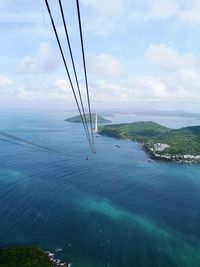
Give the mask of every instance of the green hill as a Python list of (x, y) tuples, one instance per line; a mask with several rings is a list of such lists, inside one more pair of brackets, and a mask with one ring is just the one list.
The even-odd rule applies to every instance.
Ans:
[[(75, 123), (80, 123), (82, 122), (81, 119), (80, 115), (77, 116), (76, 116), (69, 118), (65, 119), (65, 121)], [(106, 119), (100, 115), (97, 115), (98, 123), (102, 124), (105, 123), (111, 123), (111, 121)], [(94, 113), (91, 114), (92, 119), (92, 123), (95, 123), (96, 118), (96, 114)], [(90, 121), (90, 117), (89, 114), (86, 114), (86, 120), (89, 124)]]
[(162, 133), (164, 133), (169, 131), (171, 130), (166, 127), (165, 127), (153, 122), (136, 122), (132, 123), (119, 124), (107, 125), (99, 128), (100, 133), (103, 134), (118, 138), (128, 139), (140, 141), (144, 141), (150, 137), (154, 137), (158, 136)]
[(152, 157), (161, 159), (166, 160), (181, 161), (188, 162), (200, 162), (200, 126), (194, 126), (186, 127), (179, 129), (170, 129), (166, 127), (153, 122), (136, 122), (132, 123), (113, 125), (109, 125), (103, 126), (99, 128), (99, 134), (105, 135), (117, 138), (128, 139), (135, 141), (138, 141), (143, 143), (145, 149), (149, 152)]
[(40, 249), (36, 247), (20, 247), (18, 248), (0, 249), (0, 266), (3, 267), (53, 267), (53, 266), (48, 257), (47, 254)]
[(187, 127), (175, 130), (172, 130), (160, 136), (159, 136), (158, 140), (151, 139), (153, 140), (151, 141), (157, 142), (166, 143), (170, 145), (170, 147), (167, 151), (171, 154), (192, 155), (200, 155), (200, 126), (195, 126), (193, 127)]

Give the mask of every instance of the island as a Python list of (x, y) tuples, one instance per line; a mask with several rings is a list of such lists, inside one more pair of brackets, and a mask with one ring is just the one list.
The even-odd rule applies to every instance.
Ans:
[(126, 139), (134, 141), (140, 142), (145, 151), (149, 154), (151, 158), (160, 160), (169, 161), (191, 163), (200, 163), (200, 126), (191, 126), (178, 129), (171, 129), (161, 125), (154, 122), (149, 121), (147, 122), (135, 122), (131, 123), (119, 124), (107, 125), (99, 127), (99, 134), (122, 139)]
[(0, 249), (0, 266), (3, 267), (17, 267), (15, 266), (24, 267), (66, 267), (71, 266), (71, 264), (61, 263), (60, 259), (55, 259), (54, 254), (49, 252), (45, 252), (38, 247), (34, 246), (32, 247), (19, 247), (3, 249)]
[[(75, 116), (70, 118), (65, 119), (65, 121), (75, 123), (81, 123), (82, 121), (80, 115), (77, 115), (79, 116)], [(111, 123), (113, 122), (109, 120), (104, 118), (104, 117), (98, 114), (97, 117), (98, 124)], [(91, 116), (92, 119), (92, 123), (95, 123), (96, 118), (96, 114), (94, 113), (92, 113)], [(90, 121), (90, 117), (89, 114), (86, 114), (86, 120), (89, 124)]]

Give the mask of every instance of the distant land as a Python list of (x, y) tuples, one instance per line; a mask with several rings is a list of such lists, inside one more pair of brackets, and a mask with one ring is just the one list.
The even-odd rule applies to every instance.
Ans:
[(100, 134), (105, 135), (116, 138), (125, 139), (141, 142), (145, 151), (149, 154), (151, 158), (168, 161), (182, 162), (191, 163), (200, 163), (200, 126), (191, 126), (178, 129), (171, 129), (161, 125), (154, 122), (148, 121), (150, 122), (139, 122), (120, 124), (108, 125), (102, 126), (98, 129)]
[(109, 113), (112, 114), (120, 114), (125, 115), (129, 114), (129, 115), (133, 114), (138, 115), (147, 115), (158, 116), (175, 117), (195, 118), (200, 119), (200, 113), (188, 112), (187, 112), (183, 110), (166, 111), (164, 110), (142, 110), (124, 111), (116, 110)]
[[(111, 117), (115, 115), (115, 114), (128, 115), (126, 114), (132, 115), (130, 114), (137, 115), (146, 115), (159, 116), (174, 117), (178, 117), (193, 118), (200, 119), (200, 113), (196, 112), (190, 112), (182, 110), (142, 110), (124, 110), (114, 109), (112, 110), (108, 109), (106, 110), (99, 110), (99, 113), (103, 116), (107, 117)], [(67, 111), (74, 112), (78, 112), (75, 110), (69, 110)]]
[(173, 117), (177, 117), (194, 118), (199, 118), (200, 120), (200, 113), (196, 113), (186, 112), (182, 110), (175, 110), (173, 111), (154, 111), (138, 112), (133, 113), (135, 112), (132, 113), (137, 114), (146, 114), (156, 116), (162, 116)]
[[(81, 120), (81, 118), (79, 114), (78, 116), (76, 116), (65, 119), (65, 121), (75, 123), (79, 123), (83, 122)], [(101, 123), (99, 124), (108, 123), (112, 123), (112, 121), (106, 119), (102, 116), (98, 114), (97, 116), (98, 124)], [(94, 113), (91, 114), (92, 119), (92, 123), (95, 123), (96, 118), (96, 114)], [(90, 121), (90, 117), (89, 114), (86, 114), (86, 120), (89, 124)]]

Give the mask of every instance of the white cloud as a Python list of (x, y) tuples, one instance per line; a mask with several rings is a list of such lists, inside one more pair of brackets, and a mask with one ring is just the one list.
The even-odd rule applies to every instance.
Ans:
[[(5, 92), (4, 93), (1, 97), (1, 98), (5, 97), (11, 99), (29, 101), (29, 102), (34, 101), (44, 101), (47, 103), (51, 101), (59, 100), (61, 104), (64, 103), (72, 105), (75, 103), (74, 100), (72, 91), (68, 81), (67, 81), (63, 79), (57, 79), (51, 82), (46, 82), (45, 80), (37, 79), (34, 80), (30, 79), (31, 80), (26, 80), (20, 85), (16, 85)], [(35, 102), (36, 106), (37, 106), (37, 102)]]
[(187, 69), (195, 67), (197, 65), (197, 61), (194, 56), (190, 54), (186, 55), (181, 55), (174, 49), (165, 45), (166, 44), (156, 44), (158, 45), (152, 44), (148, 49), (146, 54), (151, 63), (152, 63), (156, 65), (161, 68), (169, 69), (173, 70), (178, 68), (179, 69)]
[(100, 14), (102, 14), (106, 16), (110, 16), (121, 15), (121, 14), (124, 9), (124, 7), (127, 2), (127, 0), (112, 0), (108, 1), (104, 0), (100, 1), (86, 0), (82, 0), (82, 3), (87, 6), (94, 9), (95, 10)]
[(160, 99), (169, 97), (169, 92), (167, 91), (167, 87), (165, 83), (163, 81), (156, 77), (143, 77), (145, 78), (140, 78), (135, 81), (136, 89), (136, 96), (140, 99), (147, 99), (151, 100), (152, 99), (158, 100)]
[[(179, 72), (170, 72), (165, 75), (157, 75), (147, 76), (131, 79), (133, 80), (125, 80), (113, 81), (103, 80), (90, 86), (90, 93), (92, 106), (98, 108), (129, 108), (137, 106), (138, 107), (150, 107), (153, 105), (159, 106), (162, 102), (165, 106), (167, 103), (174, 104), (175, 107), (182, 103), (200, 103), (200, 92), (199, 88), (200, 80), (200, 75), (196, 72), (182, 70)], [(60, 101), (61, 106), (64, 103), (71, 107), (76, 107), (72, 92), (70, 87), (68, 81), (62, 79), (58, 79), (47, 84), (45, 81), (26, 81), (23, 85), (5, 89), (1, 95), (1, 98), (20, 100), (27, 101), (45, 101), (45, 103), (51, 103), (51, 101)]]
[[(200, 24), (200, 15), (199, 17), (200, 11), (200, 2), (197, 0), (191, 0), (187, 2), (186, 2), (183, 10), (180, 10), (178, 15), (179, 15), (181, 21), (191, 24)], [(184, 3), (183, 4), (184, 6)]]
[(61, 92), (64, 93), (70, 93), (71, 95), (71, 89), (69, 85), (69, 81), (68, 83), (67, 81), (63, 79), (59, 79), (57, 80), (56, 80), (54, 84), (56, 88), (56, 90)]
[[(156, 66), (155, 73), (151, 75), (122, 79), (116, 79), (121, 76), (123, 68), (116, 58), (110, 55), (98, 55), (90, 54), (89, 64), (94, 73), (104, 78), (100, 82), (96, 82), (90, 86), (91, 98), (92, 103), (96, 106), (117, 108), (130, 107), (136, 104), (145, 106), (151, 105), (151, 103), (158, 105), (161, 103), (172, 103), (176, 106), (182, 103), (200, 103), (200, 91), (199, 87), (200, 81), (200, 76), (198, 62), (193, 55), (182, 55), (176, 50), (163, 44), (155, 44), (148, 47), (146, 54), (152, 65)], [(31, 100), (43, 100), (47, 101), (54, 100), (60, 100), (70, 104), (74, 102), (73, 95), (70, 87), (68, 81), (61, 79), (57, 79), (49, 83), (39, 80), (25, 82), (22, 86), (16, 88), (13, 92), (13, 96), (20, 99)], [(9, 84), (9, 80), (5, 78), (0, 78), (1, 84), (5, 86)], [(29, 64), (32, 65), (32, 59), (30, 59)], [(115, 79), (109, 79), (111, 76)]]
[(55, 50), (47, 43), (41, 43), (37, 52), (35, 55), (27, 55), (23, 57), (19, 65), (18, 66), (18, 71), (21, 73), (47, 73), (55, 71), (58, 67), (60, 62), (59, 60), (60, 58)]
[(87, 54), (87, 59), (88, 65), (90, 72), (98, 76), (101, 76), (109, 78), (118, 78), (122, 77), (123, 73), (124, 73), (124, 69), (121, 61), (117, 58), (112, 55), (108, 54), (101, 54), (97, 55), (90, 53)]
[(84, 5), (87, 12), (85, 18), (85, 28), (90, 31), (104, 35), (107, 35), (114, 32), (119, 31), (117, 32), (123, 31), (126, 26), (132, 21), (132, 23), (146, 21), (150, 19), (164, 19), (173, 18), (177, 22), (186, 24), (191, 25), (200, 24), (200, 0), (143, 0), (139, 1), (133, 0), (112, 0), (108, 1), (104, 0), (100, 1), (88, 0), (82, 0), (83, 5)]
[(86, 20), (85, 26), (87, 30), (104, 35), (107, 35), (111, 33), (116, 30), (120, 31), (120, 26), (122, 23), (122, 21), (125, 17), (127, 9), (127, 7), (130, 2), (130, 0), (108, 0), (110, 1), (104, 0), (99, 1), (89, 0), (82, 0), (82, 2), (88, 12), (88, 16), (85, 18)]
[(188, 55), (182, 55), (176, 50), (163, 44), (158, 45), (151, 45), (147, 51), (147, 56), (151, 63), (158, 67), (157, 72), (158, 79), (164, 84), (169, 97), (170, 97), (170, 101), (178, 102), (183, 101), (189, 101), (200, 102), (200, 91), (199, 87), (200, 81), (200, 75), (198, 61), (192, 54)]
[(6, 76), (0, 75), (0, 89), (3, 89), (11, 85), (13, 84), (11, 83), (13, 83), (11, 79)]
[(146, 19), (155, 18), (159, 18), (157, 19), (164, 18), (162, 19), (173, 17), (177, 19), (180, 22), (193, 25), (194, 24), (200, 24), (200, 15), (199, 17), (200, 9), (200, 1), (198, 0), (186, 0), (188, 1), (180, 0), (158, 0), (160, 1), (154, 0), (143, 0), (147, 7), (147, 11), (144, 15)]
[(13, 82), (9, 77), (2, 75), (0, 75), (0, 99), (3, 99), (13, 97), (13, 89), (12, 84), (13, 86)]
[(92, 96), (95, 101), (101, 103), (105, 102), (110, 104), (109, 107), (115, 107), (119, 106), (130, 105), (136, 102), (146, 103), (153, 100), (158, 101), (161, 99), (165, 99), (169, 97), (169, 93), (167, 92), (167, 88), (165, 84), (156, 77), (142, 77), (133, 80), (130, 82), (119, 82), (117, 83), (113, 82), (101, 81), (95, 85), (96, 90), (93, 89), (93, 93)]
[(121, 108), (142, 107), (147, 108), (158, 107), (164, 109), (170, 104), (175, 108), (179, 107), (183, 107), (183, 103), (193, 104), (200, 105), (200, 92), (199, 88), (200, 76), (196, 77), (195, 80), (191, 80), (191, 77), (183, 78), (177, 74), (177, 75), (164, 77), (160, 76), (142, 77), (134, 79), (130, 82), (122, 82), (118, 83), (112, 82), (102, 81), (94, 85), (91, 96), (92, 101), (95, 106), (111, 108)]
[(163, 44), (151, 45), (147, 51), (147, 56), (151, 63), (156, 66), (155, 73), (151, 75), (134, 78), (116, 82), (110, 82), (107, 80), (101, 81), (94, 86), (92, 97), (95, 101), (96, 104), (105, 105), (112, 107), (130, 107), (135, 104), (142, 105), (150, 105), (150, 103), (167, 105), (173, 103), (174, 107), (180, 106), (186, 103), (193, 103), (198, 105), (200, 102), (200, 75), (198, 62), (193, 55), (182, 55), (174, 49)]
[(149, 9), (146, 15), (146, 18), (165, 18), (176, 15), (179, 9), (177, 4), (176, 0), (159, 0), (161, 1), (149, 0), (151, 1), (147, 1), (148, 7)]
[(72, 101), (73, 99), (73, 95), (70, 87), (68, 82), (62, 79), (58, 79), (50, 83), (48, 83), (44, 81), (39, 80), (31, 81), (33, 80), (28, 80), (24, 82), (24, 84), (17, 89), (17, 97), (21, 99), (31, 100), (36, 99), (47, 99), (45, 100), (52, 99), (57, 100)]

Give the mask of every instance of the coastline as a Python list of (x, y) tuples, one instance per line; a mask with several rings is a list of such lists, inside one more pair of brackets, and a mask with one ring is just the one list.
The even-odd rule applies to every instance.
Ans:
[(178, 163), (195, 164), (200, 164), (200, 156), (187, 155), (183, 155), (177, 154), (178, 155), (163, 154), (159, 154), (152, 151), (150, 147), (143, 141), (135, 139), (135, 140), (129, 138), (113, 136), (108, 134), (103, 133), (102, 134), (100, 130), (99, 133), (100, 135), (109, 137), (120, 140), (124, 140), (128, 142), (133, 141), (131, 142), (136, 142), (140, 144), (140, 149), (141, 149), (148, 155), (150, 159), (157, 161), (168, 162)]
[(143, 145), (144, 149), (145, 152), (149, 155), (151, 159), (159, 161), (170, 162), (178, 163), (195, 164), (200, 164), (200, 156), (186, 155), (182, 155), (176, 154), (178, 155), (162, 154), (158, 154), (153, 152), (147, 147), (144, 146), (146, 145)]

